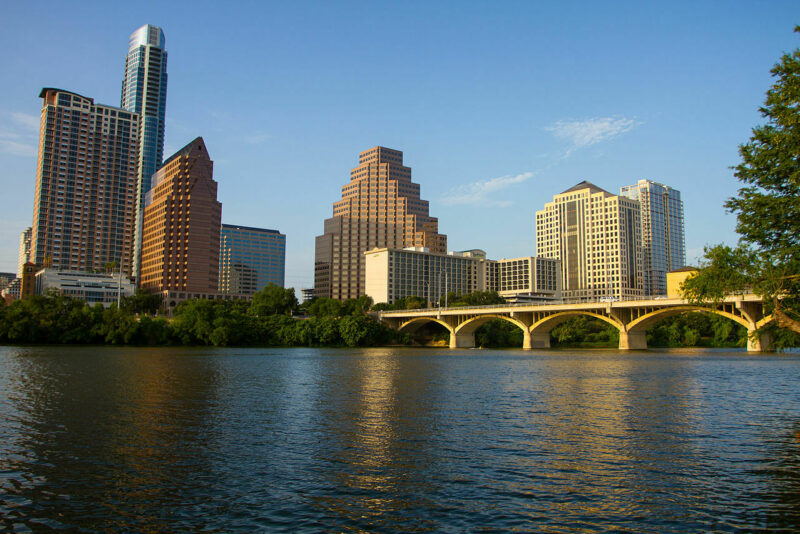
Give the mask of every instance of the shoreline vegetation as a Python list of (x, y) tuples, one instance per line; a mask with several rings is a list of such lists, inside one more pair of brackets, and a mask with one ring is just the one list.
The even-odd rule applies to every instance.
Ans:
[[(325, 298), (318, 298), (299, 306), (292, 290), (270, 285), (254, 295), (253, 301), (193, 300), (180, 304), (171, 318), (158, 314), (160, 302), (146, 292), (123, 298), (119, 309), (115, 304), (105, 309), (99, 304), (91, 306), (83, 301), (57, 294), (36, 297), (0, 306), (0, 344), (69, 344), (76, 345), (294, 347), (443, 346), (448, 346), (449, 334), (441, 325), (433, 323), (424, 326), (413, 336), (395, 331), (367, 315), (369, 310), (421, 308), (426, 304), (422, 298), (410, 297), (391, 306), (384, 303), (374, 305), (369, 297), (341, 301)], [(746, 345), (746, 329), (723, 317), (701, 313), (689, 313), (666, 319), (647, 331), (648, 347), (742, 347)], [(575, 316), (551, 331), (552, 348), (618, 348), (618, 331), (612, 326), (588, 316)], [(484, 325), (476, 331), (476, 346), (486, 348), (521, 348), (522, 332), (512, 323), (498, 319)], [(504, 302), (495, 292), (479, 292), (462, 296), (451, 294), (448, 298), (451, 307)]]

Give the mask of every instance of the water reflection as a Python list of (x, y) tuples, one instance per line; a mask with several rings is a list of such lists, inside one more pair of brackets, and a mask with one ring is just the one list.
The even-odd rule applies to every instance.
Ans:
[(342, 350), (0, 348), (0, 530), (82, 529), (108, 531), (460, 531), (476, 529), (542, 531), (713, 531), (781, 529), (794, 532), (800, 525), (800, 372), (800, 357), (752, 356), (719, 352), (662, 353), (475, 351), (392, 349)]
[(178, 484), (204, 484), (185, 480), (185, 472), (205, 471), (207, 464), (201, 434), (207, 406), (214, 401), (214, 390), (220, 378), (211, 360), (193, 361), (161, 350), (107, 350), (103, 358), (96, 358), (91, 349), (62, 348), (55, 351), (20, 350), (9, 355), (3, 365), (3, 384), (8, 410), (6, 417), (11, 424), (2, 463), (3, 504), (14, 503), (2, 519), (7, 525), (20, 520), (31, 526), (64, 526), (119, 529), (166, 530), (170, 524), (165, 509), (184, 502), (179, 498)]

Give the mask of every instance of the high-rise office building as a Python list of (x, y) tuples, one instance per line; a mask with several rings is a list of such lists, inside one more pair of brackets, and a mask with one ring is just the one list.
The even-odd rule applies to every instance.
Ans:
[(43, 100), (31, 245), (31, 262), (41, 266), (78, 271), (103, 270), (110, 262), (119, 262), (124, 272), (130, 272), (134, 219), (138, 142), (139, 115), (119, 108), (95, 104), (93, 99), (60, 89), (44, 88), (39, 95)]
[(438, 234), (438, 219), (429, 216), (428, 202), (420, 199), (420, 185), (411, 181), (411, 169), (403, 165), (403, 152), (377, 146), (360, 153), (358, 167), (351, 170), (350, 182), (342, 187), (342, 198), (333, 205), (333, 217), (325, 220), (324, 234), (316, 238), (315, 263), (315, 296), (342, 300), (365, 295), (364, 252), (375, 248), (402, 248), (415, 246), (424, 247), (435, 253), (446, 253), (446, 235)]
[(669, 272), (685, 266), (686, 261), (683, 205), (680, 192), (666, 185), (644, 179), (635, 184), (620, 188), (620, 195), (639, 201), (642, 230), (641, 234), (644, 265), (644, 288), (646, 294), (655, 296), (668, 294), (666, 276)]
[(146, 194), (144, 207), (141, 273), (141, 287), (158, 294), (169, 290), (203, 293), (216, 293), (218, 285), (221, 216), (222, 206), (217, 200), (217, 184), (213, 179), (213, 165), (202, 138), (198, 137), (165, 161), (153, 177), (151, 190)]
[(121, 106), (125, 109), (140, 114), (138, 173), (136, 188), (136, 214), (133, 262), (133, 274), (138, 277), (141, 248), (142, 214), (144, 197), (151, 187), (151, 178), (161, 164), (163, 156), (167, 83), (167, 56), (164, 33), (160, 28), (146, 24), (131, 34), (122, 84)]
[(21, 277), (22, 275), (24, 263), (31, 261), (32, 228), (30, 227), (22, 232), (20, 236), (17, 271), (17, 277)]
[(536, 211), (537, 256), (560, 259), (563, 297), (567, 301), (628, 300), (643, 297), (644, 282), (639, 203), (631, 199), (614, 195), (588, 182), (584, 181), (558, 195), (540, 211)]
[(219, 291), (226, 294), (251, 295), (270, 284), (283, 287), (285, 276), (285, 254), (286, 236), (275, 230), (223, 224), (221, 230), (220, 252)]

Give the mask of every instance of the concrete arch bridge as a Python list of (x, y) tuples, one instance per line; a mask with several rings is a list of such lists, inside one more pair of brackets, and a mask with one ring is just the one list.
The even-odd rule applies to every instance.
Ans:
[(559, 304), (519, 304), (389, 311), (378, 312), (378, 318), (391, 327), (402, 332), (413, 333), (426, 323), (434, 322), (446, 327), (450, 334), (450, 348), (469, 348), (475, 346), (475, 331), (482, 325), (494, 319), (500, 319), (513, 323), (523, 331), (523, 349), (550, 348), (550, 330), (571, 317), (582, 315), (594, 317), (612, 325), (619, 330), (619, 350), (647, 349), (646, 330), (667, 317), (693, 311), (711, 313), (725, 317), (748, 328), (748, 351), (755, 352), (769, 351), (773, 349), (771, 341), (766, 335), (754, 335), (755, 331), (773, 320), (772, 316), (764, 316), (761, 296), (747, 294), (731, 296), (715, 307), (693, 305), (682, 299), (656, 299), (648, 300)]

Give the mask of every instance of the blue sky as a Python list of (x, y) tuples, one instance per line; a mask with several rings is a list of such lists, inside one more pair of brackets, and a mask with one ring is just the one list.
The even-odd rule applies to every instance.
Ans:
[(739, 188), (729, 167), (738, 163), (738, 147), (761, 120), (758, 110), (772, 81), (769, 71), (782, 53), (800, 46), (800, 37), (791, 30), (800, 20), (800, 3), (796, 1), (640, 2), (141, 2), (113, 5), (107, 2), (1, 2), (5, 30), (0, 35), (0, 191), (0, 271), (15, 271), (19, 233), (32, 222), (41, 87), (53, 86), (75, 91), (105, 104), (118, 105), (129, 34), (145, 23), (161, 26), (165, 31), (169, 72), (165, 158), (198, 135), (203, 136), (215, 165), (224, 222), (278, 229), (287, 235), (287, 285), (299, 288), (313, 285), (314, 242), (361, 151), (376, 145), (400, 149), (452, 250), (483, 248), (494, 258), (523, 256), (535, 253), (534, 213), (556, 194), (585, 179), (613, 192), (644, 177), (678, 188), (684, 197), (688, 259), (695, 262), (705, 244), (735, 243), (735, 220), (721, 205)]

